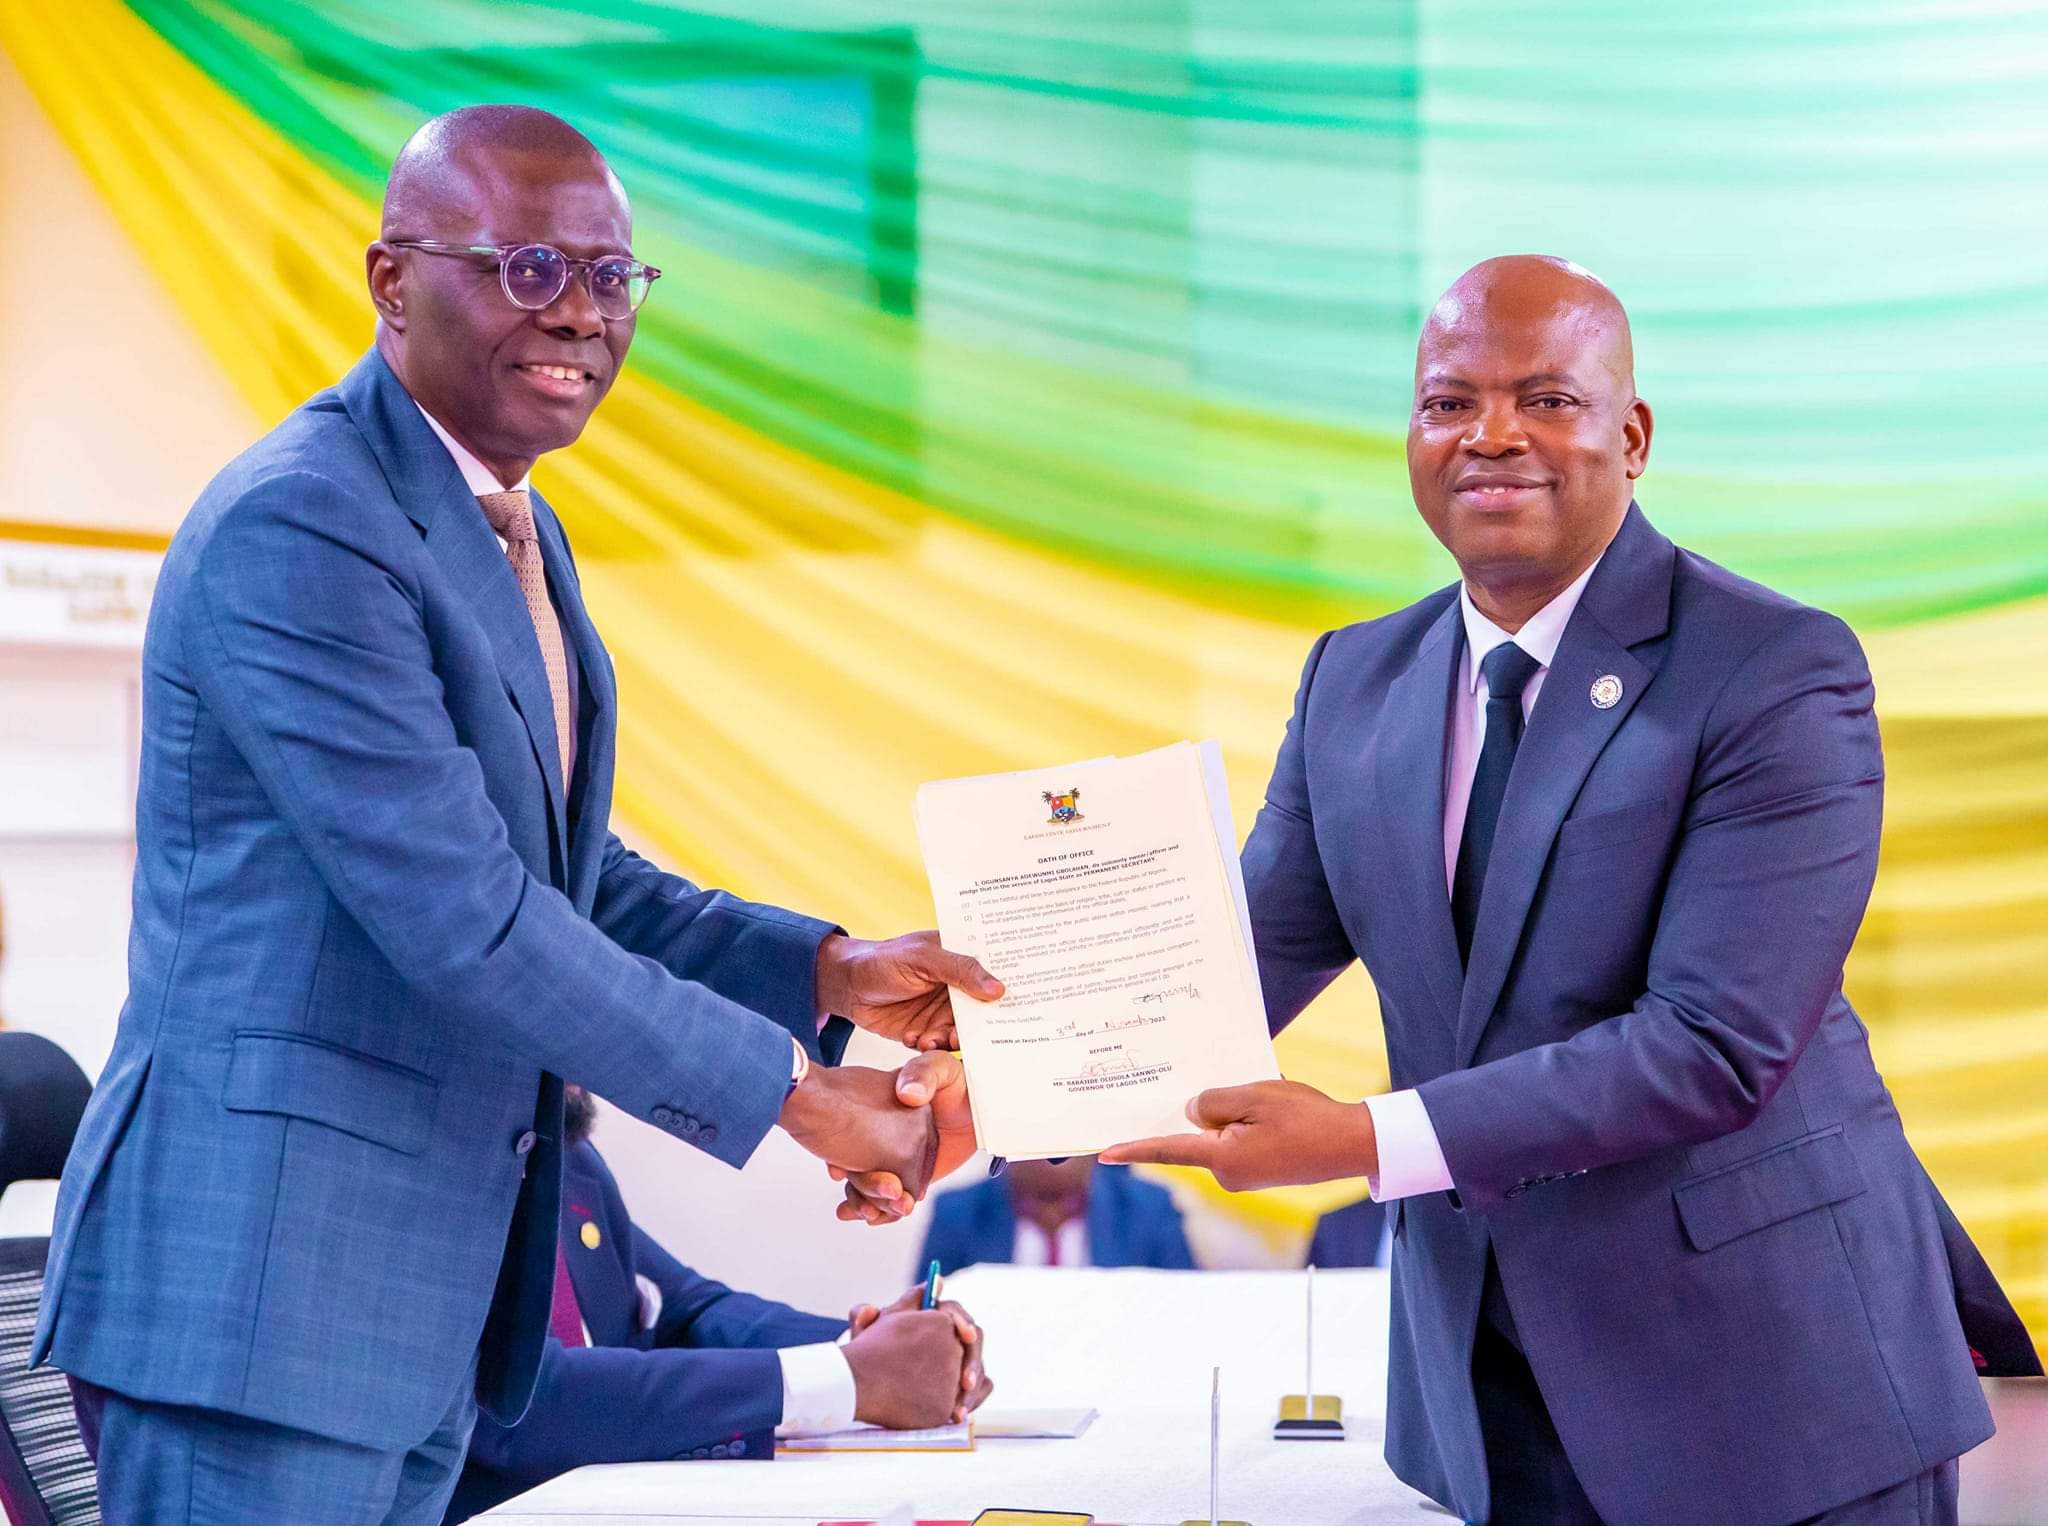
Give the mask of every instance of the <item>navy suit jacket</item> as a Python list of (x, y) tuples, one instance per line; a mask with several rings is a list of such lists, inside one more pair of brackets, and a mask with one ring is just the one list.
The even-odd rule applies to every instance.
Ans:
[[(480, 1417), (448, 1515), (451, 1522), (468, 1518), (561, 1473), (586, 1464), (712, 1458), (773, 1458), (773, 1430), (782, 1418), (783, 1385), (776, 1348), (837, 1340), (846, 1324), (731, 1289), (684, 1266), (632, 1222), (615, 1181), (595, 1147), (586, 1141), (571, 1145), (564, 1155), (560, 1245), (592, 1345), (570, 1348), (548, 1337), (532, 1406), (514, 1427)], [(648, 1278), (661, 1292), (659, 1317), (644, 1328), (636, 1276)]]
[[(1501, 813), (1467, 968), (1461, 967), (1445, 881), (1442, 830), (1447, 715), (1463, 640), (1456, 585), (1389, 616), (1327, 634), (1312, 649), (1265, 801), (1243, 855), (1264, 989), (1276, 1032), (1356, 957), (1378, 986), (1394, 1086), (1419, 1088), (1457, 1188), (1397, 1205), (1386, 1455), (1399, 1476), (1474, 1521), (1492, 1509), (1469, 1368), (1489, 1247), (1545, 1402), (1590, 1501), (1610, 1522), (1773, 1526), (1884, 1488), (1974, 1446), (1992, 1432), (1970, 1351), (2018, 1324), (1916, 1160), (1840, 983), (1877, 865), (1883, 770), (1869, 671), (1847, 627), (1671, 545), (1633, 505), (1570, 620), (1521, 742)], [(1589, 695), (1609, 676), (1621, 697), (1603, 709)], [(2039, 1370), (2021, 1332), (2012, 1355)]]
[(537, 496), (533, 507), (548, 580), (577, 663), (581, 697), (576, 775), (562, 780), (548, 682), (518, 582), (453, 460), (375, 351), (220, 473), (184, 520), (165, 558), (146, 633), (129, 998), (63, 1178), (33, 1357), (139, 1399), (216, 1408), (387, 1450), (419, 1444), (450, 1409), (470, 1371), (485, 1411), (510, 1421), (525, 1409), (541, 1359), (553, 1279), (564, 1075), (730, 1164), (742, 1163), (775, 1121), (788, 1089), (791, 1033), (814, 1045), (815, 955), (827, 924), (695, 887), (635, 857), (609, 831), (616, 715), (612, 665), (585, 611), (562, 526)]
[[(1086, 1220), (1091, 1263), (1098, 1267), (1194, 1268), (1178, 1210), (1166, 1189), (1132, 1175), (1127, 1167), (1098, 1164), (1092, 1173)], [(1006, 1180), (999, 1175), (972, 1186), (934, 1195), (923, 1247), (915, 1264), (921, 1268), (938, 1259), (945, 1274), (978, 1262), (1009, 1263), (1012, 1257), (1017, 1220)]]
[(1321, 1216), (1314, 1229), (1304, 1264), (1324, 1268), (1380, 1266), (1380, 1253), (1388, 1211), (1386, 1206), (1367, 1197)]

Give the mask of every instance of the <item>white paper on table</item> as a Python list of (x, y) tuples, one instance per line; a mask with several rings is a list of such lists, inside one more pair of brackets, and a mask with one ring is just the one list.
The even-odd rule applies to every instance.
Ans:
[(946, 946), (977, 957), (1006, 984), (1006, 995), (994, 1004), (951, 993), (980, 1145), (1015, 1160), (1089, 1153), (1128, 1139), (1194, 1131), (1183, 1109), (1201, 1089), (1278, 1077), (1259, 987), (1249, 919), (1218, 749), (1184, 742), (1136, 756), (927, 784), (919, 790), (915, 815)]
[(980, 1412), (974, 1418), (975, 1433), (979, 1439), (1078, 1439), (1098, 1417), (1099, 1411), (1092, 1407), (1018, 1409)]
[(971, 1420), (936, 1427), (917, 1429), (894, 1429), (861, 1422), (841, 1430), (804, 1434), (778, 1439), (776, 1449), (786, 1452), (969, 1451), (974, 1447), (975, 1429)]

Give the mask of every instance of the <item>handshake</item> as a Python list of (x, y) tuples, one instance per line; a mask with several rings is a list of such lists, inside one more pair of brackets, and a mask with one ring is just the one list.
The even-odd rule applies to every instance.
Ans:
[(838, 1210), (839, 1218), (877, 1224), (904, 1217), (935, 1181), (960, 1166), (977, 1148), (963, 1070), (951, 1051), (956, 1042), (948, 988), (956, 986), (979, 1000), (994, 1000), (1004, 987), (975, 960), (943, 949), (934, 932), (918, 932), (877, 944), (833, 934), (819, 947), (817, 985), (819, 1007), (920, 1052), (894, 1073), (865, 1067), (813, 1068), (789, 1093), (778, 1123), (799, 1145), (825, 1162), (835, 1180), (847, 1182), (847, 1200)]
[[(894, 1072), (855, 1067), (815, 1069), (789, 1094), (780, 1125), (847, 1187), (836, 1216), (877, 1225), (903, 1218), (937, 1180), (963, 1164), (976, 1150), (976, 1134), (963, 1069), (956, 1055), (949, 985), (983, 1001), (996, 999), (1004, 989), (977, 961), (941, 948), (936, 934), (924, 931), (879, 944), (829, 937), (819, 951), (820, 1005), (920, 1053)], [(1129, 1141), (1099, 1152), (1103, 1162), (1185, 1165), (1207, 1169), (1229, 1191), (1378, 1175), (1378, 1141), (1367, 1105), (1341, 1102), (1299, 1082), (1276, 1079), (1208, 1089), (1188, 1101), (1187, 1116), (1196, 1131)]]

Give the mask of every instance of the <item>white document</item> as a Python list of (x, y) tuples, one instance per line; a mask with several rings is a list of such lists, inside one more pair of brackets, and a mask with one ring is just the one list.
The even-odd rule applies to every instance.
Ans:
[(1098, 1418), (1098, 1411), (1092, 1407), (1077, 1408), (1019, 1409), (977, 1413), (972, 1423), (978, 1439), (1076, 1439)]
[(975, 1449), (975, 1430), (972, 1420), (928, 1429), (890, 1429), (862, 1422), (842, 1430), (783, 1438), (775, 1442), (778, 1451), (788, 1452), (967, 1451)]
[(951, 993), (981, 1146), (1017, 1160), (1087, 1154), (1129, 1139), (1195, 1131), (1183, 1112), (1189, 1099), (1204, 1089), (1278, 1077), (1253, 955), (1251, 927), (1217, 745), (1183, 742), (1138, 756), (927, 784), (917, 794), (917, 823), (944, 943), (976, 957), (1005, 983), (1006, 995), (992, 1004)]

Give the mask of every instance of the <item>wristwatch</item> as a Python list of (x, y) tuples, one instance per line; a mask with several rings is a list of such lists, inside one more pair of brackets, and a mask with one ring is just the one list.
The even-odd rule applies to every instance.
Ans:
[(792, 1036), (791, 1040), (794, 1055), (788, 1091), (792, 1094), (807, 1076), (811, 1067), (811, 1061), (801, 1042)]

